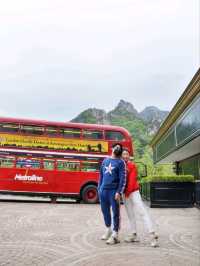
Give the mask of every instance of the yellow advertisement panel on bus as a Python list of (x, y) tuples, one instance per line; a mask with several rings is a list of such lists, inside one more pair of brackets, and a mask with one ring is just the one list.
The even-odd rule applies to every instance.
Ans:
[(0, 134), (0, 147), (12, 147), (36, 149), (36, 148), (54, 150), (72, 151), (83, 152), (95, 152), (104, 153), (108, 152), (108, 142), (104, 141), (92, 140), (84, 140), (57, 138), (53, 137), (51, 138), (49, 137), (31, 136), (14, 135), (10, 134)]

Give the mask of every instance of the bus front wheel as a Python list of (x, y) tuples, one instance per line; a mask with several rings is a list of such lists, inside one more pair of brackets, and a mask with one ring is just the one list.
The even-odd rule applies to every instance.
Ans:
[(83, 188), (81, 195), (83, 202), (89, 204), (94, 204), (98, 202), (98, 194), (97, 187), (98, 186), (90, 184), (92, 185), (88, 185)]

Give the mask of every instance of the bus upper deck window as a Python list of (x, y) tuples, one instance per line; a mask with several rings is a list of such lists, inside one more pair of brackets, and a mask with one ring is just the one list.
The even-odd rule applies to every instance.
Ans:
[(62, 128), (61, 130), (60, 128), (61, 134), (64, 138), (80, 138), (81, 134), (81, 130), (80, 129), (68, 128)]
[(10, 168), (14, 167), (15, 163), (15, 158), (13, 157), (0, 157), (0, 167), (3, 168)]
[(87, 139), (103, 139), (103, 132), (101, 131), (84, 130), (83, 133), (83, 137)]
[(125, 139), (123, 134), (121, 132), (113, 131), (106, 131), (105, 134), (105, 138), (108, 140), (121, 141)]
[(21, 127), (21, 132), (25, 134), (41, 135), (45, 134), (44, 133), (44, 128), (39, 126), (23, 125)]
[(6, 132), (10, 133), (9, 132), (13, 133), (17, 133), (19, 130), (19, 125), (15, 124), (7, 123), (1, 123), (0, 126), (0, 132)]
[(55, 127), (46, 127), (46, 134), (49, 136), (57, 136), (58, 134), (57, 128)]

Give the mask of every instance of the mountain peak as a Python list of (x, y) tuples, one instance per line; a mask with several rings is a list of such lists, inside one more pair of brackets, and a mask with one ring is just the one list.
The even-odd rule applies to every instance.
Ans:
[(90, 108), (80, 113), (77, 117), (70, 121), (72, 122), (85, 123), (89, 123), (94, 124), (92, 123), (99, 124), (106, 124), (108, 123), (107, 119), (107, 115), (105, 111), (101, 109), (94, 108)]
[(134, 107), (132, 103), (125, 101), (122, 99), (121, 99), (118, 104), (116, 108), (115, 109), (127, 111), (129, 113), (137, 114), (138, 113), (136, 109)]
[(128, 117), (131, 119), (135, 119), (133, 118), (138, 117), (138, 113), (136, 109), (134, 107), (130, 102), (127, 102), (121, 99), (117, 105), (114, 109), (115, 110), (110, 111), (108, 114), (109, 119), (111, 119), (115, 117), (121, 116)]
[(161, 110), (160, 109), (154, 106), (148, 106), (141, 112), (140, 113), (140, 117), (146, 121), (149, 122), (156, 119), (157, 120), (164, 120), (168, 114), (170, 112)]
[(147, 124), (148, 122), (148, 133), (151, 135), (155, 134), (162, 123), (169, 113), (168, 111), (164, 111), (154, 106), (147, 106), (143, 111), (139, 113), (140, 118), (144, 120)]

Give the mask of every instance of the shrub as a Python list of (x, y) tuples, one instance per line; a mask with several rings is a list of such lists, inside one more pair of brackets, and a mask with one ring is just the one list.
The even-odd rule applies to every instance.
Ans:
[(156, 175), (154, 176), (149, 176), (142, 179), (141, 179), (140, 183), (143, 184), (141, 183), (156, 182), (194, 182), (194, 176), (190, 175)]

